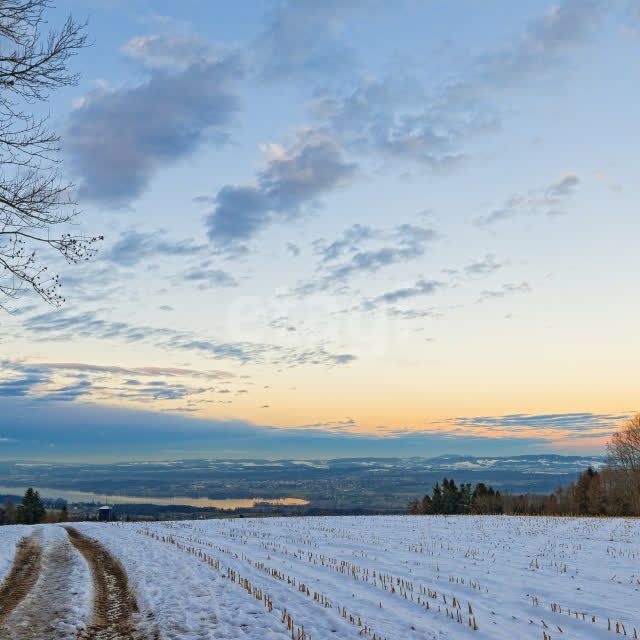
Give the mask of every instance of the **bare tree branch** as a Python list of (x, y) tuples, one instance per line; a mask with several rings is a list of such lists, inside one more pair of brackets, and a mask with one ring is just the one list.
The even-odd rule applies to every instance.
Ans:
[(626, 422), (618, 432), (614, 433), (607, 447), (610, 465), (623, 471), (635, 474), (640, 474), (640, 414), (638, 414)]
[(40, 264), (36, 254), (37, 246), (55, 251), (71, 263), (79, 263), (95, 255), (95, 244), (103, 237), (75, 235), (65, 229), (78, 214), (76, 203), (71, 197), (73, 184), (60, 179), (58, 171), (60, 144), (59, 136), (47, 127), (47, 117), (38, 117), (31, 112), (30, 105), (48, 100), (51, 92), (58, 88), (76, 84), (79, 77), (68, 70), (69, 60), (86, 45), (85, 24), (77, 23), (70, 16), (58, 31), (43, 32), (46, 11), (52, 7), (50, 0), (0, 0), (0, 309), (6, 308), (3, 299), (15, 298), (22, 292), (32, 290), (50, 304), (59, 305), (65, 300), (60, 296), (58, 275), (49, 275), (47, 267)]

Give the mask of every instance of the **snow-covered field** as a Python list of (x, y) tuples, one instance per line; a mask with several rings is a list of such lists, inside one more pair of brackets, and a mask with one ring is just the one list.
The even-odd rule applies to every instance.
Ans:
[[(140, 610), (138, 617), (150, 638), (183, 639), (227, 638), (284, 639), (367, 638), (379, 640), (443, 638), (539, 639), (592, 639), (640, 633), (640, 521), (627, 519), (574, 519), (535, 517), (402, 517), (367, 517), (244, 519), (154, 523), (108, 524), (82, 523), (76, 529), (100, 541), (125, 567)], [(28, 528), (4, 527), (0, 529), (0, 572), (6, 573), (15, 544)], [(48, 533), (43, 540), (58, 538)]]

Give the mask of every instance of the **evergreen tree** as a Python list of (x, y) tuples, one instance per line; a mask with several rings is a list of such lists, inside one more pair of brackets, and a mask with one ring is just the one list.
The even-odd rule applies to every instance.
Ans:
[(28, 488), (23, 497), (22, 501), (17, 510), (17, 521), (21, 524), (37, 524), (43, 521), (46, 512), (38, 491), (34, 491), (32, 488)]
[(460, 498), (460, 493), (453, 479), (449, 480), (445, 478), (443, 482), (443, 513), (448, 514), (454, 514), (458, 513)]
[(458, 513), (469, 513), (471, 508), (472, 496), (471, 483), (467, 483), (460, 486)]
[(65, 502), (64, 502), (60, 511), (59, 521), (62, 522), (67, 522), (69, 518), (67, 503)]
[(443, 494), (439, 483), (436, 483), (433, 489), (431, 502), (431, 506), (430, 513), (435, 514), (442, 514), (444, 506), (443, 499)]

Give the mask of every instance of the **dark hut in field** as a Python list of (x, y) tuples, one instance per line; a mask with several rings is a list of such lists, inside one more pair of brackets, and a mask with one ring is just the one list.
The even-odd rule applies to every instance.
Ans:
[(98, 512), (98, 520), (107, 522), (111, 521), (112, 517), (112, 507), (107, 505), (99, 507)]

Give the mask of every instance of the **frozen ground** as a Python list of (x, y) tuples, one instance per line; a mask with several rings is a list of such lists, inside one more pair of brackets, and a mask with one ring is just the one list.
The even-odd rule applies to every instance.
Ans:
[(31, 533), (32, 528), (27, 526), (17, 525), (11, 526), (0, 527), (0, 581), (3, 580), (10, 569), (15, 553), (15, 549), (16, 545), (21, 538)]
[[(5, 578), (0, 598), (0, 637), (4, 640), (53, 640), (75, 638), (81, 633), (91, 612), (92, 589), (90, 573), (82, 558), (69, 541), (65, 530), (59, 527), (39, 526), (35, 527), (2, 527), (0, 534), (0, 543), (3, 572)], [(23, 555), (25, 571), (11, 576), (12, 562), (15, 554), (17, 540), (26, 537), (30, 542), (30, 547)], [(38, 559), (33, 564), (27, 561), (36, 555)]]
[[(190, 640), (214, 638), (283, 639), (367, 638), (379, 640), (449, 638), (533, 639), (596, 639), (640, 632), (640, 520), (485, 517), (402, 517), (242, 519), (157, 523), (113, 524), (83, 523), (75, 528), (102, 543), (127, 571), (130, 587), (137, 601), (136, 624), (143, 637)], [(4, 527), (0, 529), (0, 574), (7, 574), (16, 543), (30, 528)], [(42, 533), (45, 569), (47, 545), (60, 544), (60, 533)], [(75, 595), (79, 604), (66, 609), (86, 617), (86, 594)], [(86, 578), (77, 567), (79, 584), (86, 585)], [(77, 629), (88, 625), (87, 619), (75, 621)]]

